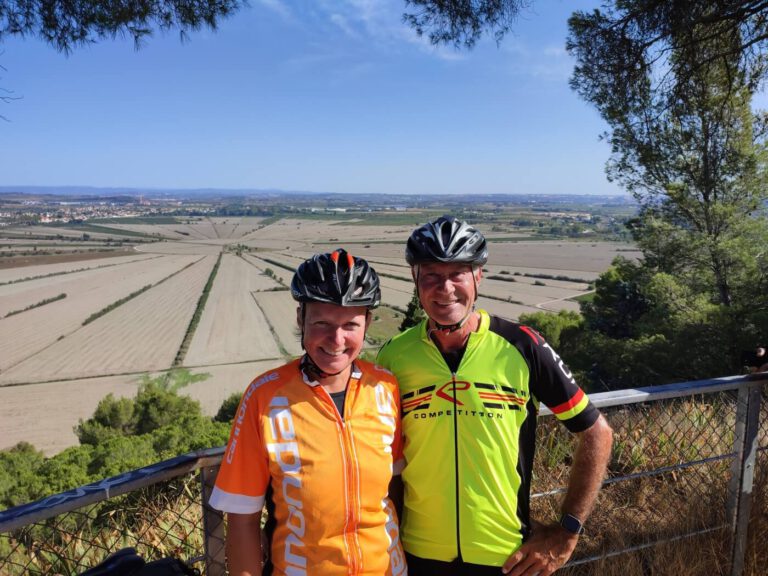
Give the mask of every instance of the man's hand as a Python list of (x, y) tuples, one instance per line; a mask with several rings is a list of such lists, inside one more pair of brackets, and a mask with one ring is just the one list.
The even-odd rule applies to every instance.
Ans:
[[(571, 514), (584, 521), (588, 517), (596, 498), (610, 458), (612, 443), (612, 430), (602, 414), (589, 428), (577, 434), (578, 442), (570, 472), (568, 489), (563, 502), (562, 511)], [(502, 572), (510, 576), (548, 576), (564, 565), (571, 556), (578, 541), (578, 536), (567, 531), (559, 525), (544, 525), (533, 523), (532, 536), (517, 551), (509, 557), (502, 568)]]
[(768, 350), (763, 346), (757, 346), (755, 354), (755, 359), (763, 365), (753, 367), (749, 370), (753, 373), (766, 372), (768, 371), (768, 362), (765, 360), (768, 359)]
[(570, 557), (578, 541), (578, 535), (571, 534), (558, 525), (545, 525), (537, 524), (534, 528), (532, 535), (518, 550), (507, 559), (502, 568), (502, 572), (510, 576), (549, 576), (566, 563)]

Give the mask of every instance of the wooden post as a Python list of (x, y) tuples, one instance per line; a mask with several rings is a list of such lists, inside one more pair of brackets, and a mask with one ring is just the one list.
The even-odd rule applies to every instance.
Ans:
[(205, 554), (206, 576), (226, 576), (225, 538), (224, 519), (223, 513), (209, 506), (208, 502), (218, 473), (218, 465), (200, 468), (202, 495), (203, 525), (204, 534)]
[(736, 455), (733, 465), (729, 489), (728, 510), (732, 531), (731, 576), (739, 576), (743, 575), (751, 508), (753, 487), (758, 444), (757, 439), (759, 420), (762, 382), (750, 382), (739, 388), (736, 418), (736, 427), (734, 451)]

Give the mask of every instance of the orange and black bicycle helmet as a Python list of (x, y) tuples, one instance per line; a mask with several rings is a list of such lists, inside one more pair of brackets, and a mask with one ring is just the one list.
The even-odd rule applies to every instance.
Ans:
[(291, 285), (291, 292), (294, 300), (302, 303), (313, 302), (321, 302), (335, 304), (341, 306), (363, 306), (375, 309), (381, 302), (381, 292), (379, 278), (375, 271), (364, 259), (355, 257), (341, 248), (329, 254), (317, 254), (303, 262), (296, 270)]

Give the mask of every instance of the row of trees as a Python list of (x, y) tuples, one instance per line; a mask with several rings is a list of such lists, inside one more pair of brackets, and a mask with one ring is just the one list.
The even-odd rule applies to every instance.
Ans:
[(581, 303), (581, 313), (561, 311), (557, 314), (542, 312), (520, 316), (520, 321), (540, 331), (567, 362), (581, 384), (595, 391), (645, 386), (716, 377), (742, 373), (741, 354), (743, 350), (752, 350), (768, 330), (768, 314), (765, 309), (739, 301), (728, 307), (716, 301), (711, 290), (701, 290), (685, 284), (680, 278), (651, 266), (645, 261), (635, 262), (618, 257), (611, 266), (595, 283), (594, 301)]

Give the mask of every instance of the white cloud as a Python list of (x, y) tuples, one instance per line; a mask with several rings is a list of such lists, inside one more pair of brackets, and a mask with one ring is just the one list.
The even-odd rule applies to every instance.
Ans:
[(547, 81), (567, 82), (572, 72), (573, 60), (564, 48), (553, 44), (543, 46), (521, 41), (517, 39), (512, 40), (506, 39), (502, 46), (503, 51), (509, 55), (509, 63), (507, 71), (515, 76), (526, 76)]
[(449, 47), (431, 45), (427, 37), (420, 37), (406, 24), (402, 20), (403, 4), (389, 0), (319, 0), (316, 5), (335, 26), (343, 30), (348, 36), (357, 40), (370, 42), (374, 45), (390, 50), (403, 46), (411, 45), (442, 60), (461, 60), (465, 58), (464, 54)]
[(293, 18), (289, 8), (280, 0), (259, 0), (260, 3), (265, 7), (274, 12), (286, 20), (292, 20)]
[(356, 39), (361, 39), (360, 35), (352, 26), (344, 15), (338, 13), (334, 13), (329, 16), (331, 22), (334, 24), (346, 34), (350, 37)]
[(287, 64), (293, 69), (299, 70), (321, 61), (343, 60), (342, 51), (349, 51), (349, 45), (342, 46), (332, 40), (341, 38), (359, 46), (357, 53), (378, 53), (396, 54), (416, 49), (436, 59), (449, 62), (465, 60), (469, 57), (466, 51), (455, 49), (451, 46), (433, 46), (427, 37), (419, 37), (412, 28), (403, 22), (404, 4), (390, 0), (257, 0), (257, 3), (297, 29), (305, 41), (316, 43), (315, 52), (305, 57), (294, 57)]

